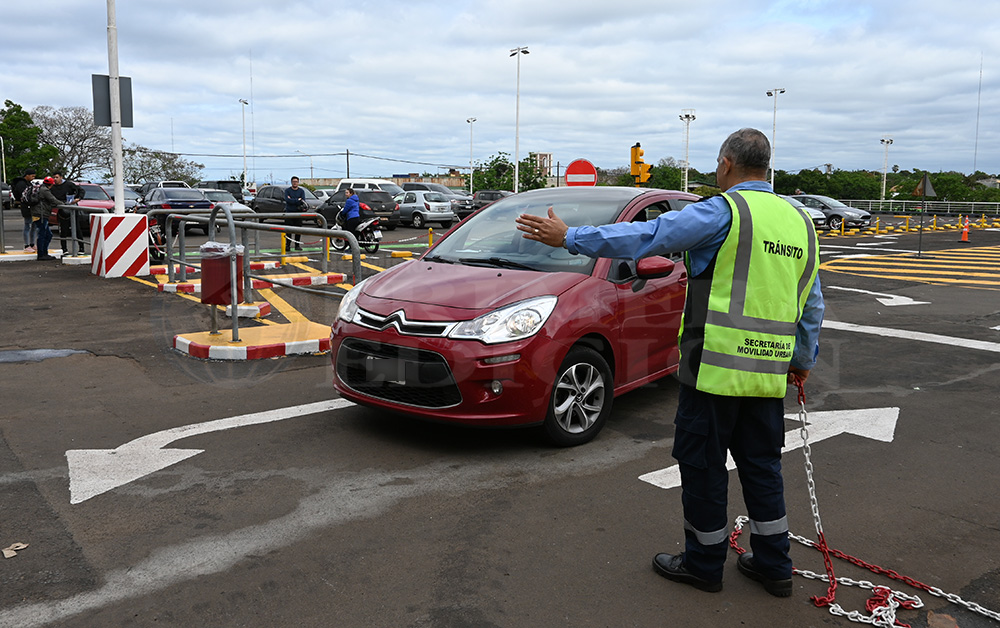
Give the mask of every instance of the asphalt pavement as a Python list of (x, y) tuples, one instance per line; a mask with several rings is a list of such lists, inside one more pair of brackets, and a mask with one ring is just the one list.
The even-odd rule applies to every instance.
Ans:
[[(0, 548), (26, 543), (12, 558), (0, 559), (0, 626), (445, 626), (847, 626), (849, 622), (811, 603), (826, 585), (797, 576), (792, 598), (775, 599), (736, 571), (734, 554), (727, 564), (724, 591), (712, 595), (666, 581), (650, 569), (654, 553), (680, 551), (683, 539), (679, 489), (667, 482), (678, 385), (671, 377), (618, 398), (608, 426), (594, 442), (578, 448), (552, 449), (533, 430), (476, 430), (407, 420), (340, 402), (333, 390), (327, 354), (236, 362), (201, 361), (171, 349), (172, 335), (206, 328), (207, 308), (181, 295), (160, 293), (147, 281), (95, 278), (86, 267), (33, 262), (0, 263), (0, 390)], [(811, 452), (822, 524), (830, 546), (993, 610), (1000, 610), (1000, 513), (995, 478), (1000, 439), (1000, 230), (974, 230), (967, 245), (956, 232), (823, 238), (821, 279), (828, 308), (819, 362), (807, 385), (807, 407), (816, 437)], [(837, 559), (836, 574), (920, 595), (923, 608), (899, 611), (899, 620), (921, 628), (995, 626), (996, 620)], [(799, 432), (789, 418), (784, 471), (790, 523), (794, 533), (815, 539)], [(283, 291), (280, 297), (310, 321), (327, 323), (335, 317), (338, 297)], [(836, 596), (845, 610), (863, 610), (868, 592), (842, 584)], [(820, 553), (798, 544), (792, 550), (796, 567), (823, 572)], [(398, 263), (387, 248), (366, 259), (366, 273)], [(732, 475), (730, 514), (743, 514), (739, 484)], [(423, 232), (401, 229), (385, 236), (418, 244)], [(73, 502), (74, 484), (91, 492)], [(794, 416), (796, 399), (789, 394), (785, 408)]]

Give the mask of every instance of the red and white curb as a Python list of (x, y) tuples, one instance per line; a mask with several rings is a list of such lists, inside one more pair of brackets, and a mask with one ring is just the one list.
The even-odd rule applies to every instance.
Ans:
[[(237, 315), (241, 318), (246, 318), (267, 317), (271, 312), (271, 304), (267, 302), (261, 302), (250, 304), (238, 304), (237, 309)], [(232, 318), (232, 305), (226, 305), (226, 315)]]
[[(37, 255), (35, 252), (27, 251), (19, 251), (12, 253), (0, 253), (0, 262), (5, 261), (31, 261), (37, 259)], [(57, 257), (61, 257), (63, 252), (59, 249), (50, 249), (48, 254)]]
[(254, 346), (212, 346), (192, 342), (180, 336), (174, 336), (174, 348), (192, 357), (204, 359), (233, 360), (245, 360), (264, 359), (291, 355), (312, 354), (330, 351), (331, 346), (330, 338), (305, 340)]
[[(281, 267), (281, 262), (275, 261), (250, 262), (250, 270), (261, 270), (276, 269)], [(150, 266), (150, 274), (157, 275), (164, 275), (169, 273), (166, 265)], [(190, 266), (186, 268), (186, 273), (197, 273), (200, 269)], [(181, 268), (179, 265), (175, 265), (174, 272), (180, 272)]]
[[(290, 285), (300, 286), (323, 285), (342, 283), (346, 280), (346, 275), (339, 273), (322, 275), (311, 275), (276, 277), (273, 279), (282, 281), (272, 282), (260, 279), (252, 279), (252, 289), (265, 289)], [(157, 287), (159, 292), (178, 293), (200, 294), (202, 289), (200, 281), (187, 282), (163, 283)]]

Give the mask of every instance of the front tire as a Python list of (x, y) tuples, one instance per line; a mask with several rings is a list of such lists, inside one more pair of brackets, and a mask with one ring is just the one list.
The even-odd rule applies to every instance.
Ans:
[(601, 431), (611, 411), (613, 396), (613, 382), (611, 370), (603, 356), (594, 350), (586, 347), (574, 347), (569, 352), (557, 372), (543, 426), (547, 439), (556, 446), (564, 447), (580, 445), (590, 441)]

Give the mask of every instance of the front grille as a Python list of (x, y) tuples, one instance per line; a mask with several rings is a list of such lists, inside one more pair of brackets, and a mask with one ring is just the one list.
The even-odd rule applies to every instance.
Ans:
[(349, 388), (361, 394), (406, 405), (424, 408), (444, 408), (458, 405), (462, 398), (446, 359), (436, 352), (348, 338), (342, 343), (338, 353), (336, 365), (338, 377)]
[(403, 311), (399, 310), (389, 315), (385, 316), (359, 309), (352, 322), (366, 328), (381, 331), (393, 326), (402, 335), (433, 337), (446, 337), (457, 323), (452, 322), (412, 321), (407, 319)]

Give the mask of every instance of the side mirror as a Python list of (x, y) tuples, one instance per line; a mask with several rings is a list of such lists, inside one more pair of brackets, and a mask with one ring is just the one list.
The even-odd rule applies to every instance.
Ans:
[(644, 288), (647, 280), (665, 277), (671, 274), (675, 266), (675, 262), (667, 258), (660, 256), (654, 256), (638, 260), (637, 266), (636, 277), (632, 283), (632, 292), (638, 292)]

